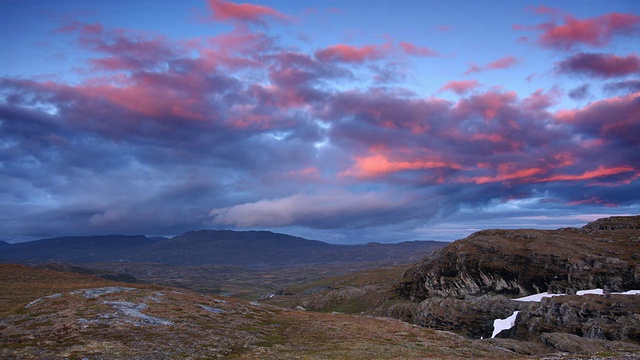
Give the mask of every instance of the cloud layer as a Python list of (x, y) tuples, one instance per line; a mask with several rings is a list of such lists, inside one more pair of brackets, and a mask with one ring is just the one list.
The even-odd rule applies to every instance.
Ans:
[[(438, 50), (404, 41), (359, 45), (339, 43), (307, 51), (285, 44), (264, 29), (270, 21), (287, 22), (294, 18), (268, 6), (208, 0), (209, 21), (231, 23), (231, 30), (195, 39), (172, 39), (162, 35), (75, 21), (60, 26), (55, 35), (66, 38), (88, 54), (79, 82), (5, 77), (0, 79), (1, 203), (0, 219), (8, 237), (95, 233), (173, 234), (201, 227), (330, 229), (351, 234), (354, 228), (379, 234), (382, 229), (405, 232), (389, 241), (424, 235), (414, 231), (431, 223), (490, 209), (511, 209), (520, 215), (590, 213), (603, 208), (637, 209), (640, 198), (640, 93), (636, 79), (640, 65), (637, 54), (574, 52), (548, 68), (560, 76), (619, 81), (601, 84), (609, 95), (573, 109), (559, 107), (562, 91), (553, 87), (525, 95), (499, 86), (486, 87), (476, 79), (446, 81), (434, 95), (421, 94), (383, 79), (401, 79), (412, 58), (440, 57)], [(618, 36), (636, 36), (640, 20), (637, 15), (611, 13), (583, 20), (571, 17), (517, 30), (538, 32), (537, 45), (566, 51), (582, 46), (601, 49)], [(524, 60), (511, 55), (456, 73), (468, 76), (516, 67)], [(574, 90), (575, 98), (586, 99), (589, 86)], [(350, 240), (371, 239), (373, 234)], [(357, 81), (379, 79), (368, 84)]]

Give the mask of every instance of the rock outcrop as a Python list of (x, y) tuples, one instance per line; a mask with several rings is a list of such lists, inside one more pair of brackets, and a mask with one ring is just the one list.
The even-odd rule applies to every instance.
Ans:
[(464, 336), (477, 339), (491, 337), (494, 319), (507, 317), (517, 310), (523, 310), (528, 308), (529, 304), (521, 302), (511, 301), (502, 296), (481, 296), (462, 299), (435, 297), (427, 299), (413, 306), (401, 303), (391, 306), (386, 314), (425, 327), (441, 330), (453, 331)]
[(514, 337), (520, 340), (533, 340), (546, 333), (567, 333), (585, 338), (615, 341), (631, 341), (640, 342), (640, 295), (586, 295), (584, 296), (565, 296), (546, 298), (539, 303), (532, 304), (528, 309), (520, 312), (516, 323)]
[[(540, 351), (536, 346), (544, 346), (550, 351), (559, 351), (577, 354), (596, 354), (640, 351), (640, 295), (617, 295), (611, 293), (640, 289), (640, 216), (599, 219), (581, 228), (566, 228), (555, 230), (484, 230), (451, 244), (407, 270), (394, 286), (397, 297), (403, 299), (388, 308), (387, 314), (425, 327), (451, 331), (477, 339), (491, 337), (494, 319), (502, 319), (518, 311), (514, 327), (501, 332), (490, 342), (520, 354), (527, 354)], [(539, 302), (514, 301), (509, 299), (543, 292), (570, 295), (546, 298)], [(575, 295), (578, 290), (603, 288), (605, 295)]]
[(640, 216), (602, 219), (591, 223), (580, 229), (570, 228), (555, 230), (486, 230), (477, 232), (464, 239), (451, 243), (436, 254), (407, 270), (395, 287), (399, 296), (415, 301), (421, 301), (431, 297), (454, 297), (462, 299), (467, 296), (494, 295), (500, 294), (509, 297), (524, 296), (535, 293), (546, 292), (571, 294), (580, 289), (603, 288), (609, 291), (621, 291), (640, 288)]

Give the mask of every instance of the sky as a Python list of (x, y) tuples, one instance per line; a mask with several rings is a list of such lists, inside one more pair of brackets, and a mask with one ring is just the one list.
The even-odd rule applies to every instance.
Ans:
[(455, 240), (486, 228), (540, 228), (578, 227), (603, 216), (640, 214), (640, 3), (636, 1), (486, 1), (384, 0), (320, 1), (257, 0), (250, 3), (218, 0), (0, 1), (0, 239), (15, 241), (70, 235), (135, 234), (171, 236), (198, 229), (268, 230), (334, 243), (395, 242), (413, 240)]

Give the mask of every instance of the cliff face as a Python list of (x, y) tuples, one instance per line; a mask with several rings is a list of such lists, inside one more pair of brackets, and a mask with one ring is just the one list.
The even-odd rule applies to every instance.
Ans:
[(633, 296), (623, 295), (608, 295), (604, 296), (592, 295), (585, 296), (564, 296), (544, 299), (540, 304), (533, 304), (527, 309), (519, 313), (515, 328), (514, 337), (520, 340), (533, 340), (539, 338), (542, 333), (566, 333), (590, 339), (640, 342), (640, 303), (637, 299), (638, 295)]
[(395, 289), (400, 296), (416, 302), (433, 297), (457, 297), (503, 294), (508, 297), (522, 296), (545, 291), (570, 294), (582, 289), (603, 288), (610, 291), (623, 291), (640, 288), (640, 216), (600, 219), (579, 229), (571, 228), (552, 230), (486, 230), (477, 232), (466, 238), (450, 244), (431, 257), (411, 267), (396, 284)]

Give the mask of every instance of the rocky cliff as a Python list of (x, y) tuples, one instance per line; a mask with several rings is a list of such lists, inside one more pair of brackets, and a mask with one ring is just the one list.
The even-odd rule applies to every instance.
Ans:
[(543, 299), (540, 303), (531, 304), (529, 308), (519, 313), (513, 337), (520, 340), (533, 340), (546, 333), (566, 333), (590, 339), (640, 342), (640, 306), (639, 295), (630, 296), (626, 295), (589, 295), (585, 296), (563, 296)]
[(494, 295), (500, 294), (510, 297), (522, 296), (548, 291), (554, 293), (571, 293), (583, 289), (603, 288), (608, 291), (623, 291), (640, 288), (640, 216), (603, 218), (580, 228), (566, 228), (555, 230), (486, 230), (477, 232), (464, 239), (451, 243), (436, 254), (411, 267), (396, 284), (395, 288), (400, 297), (418, 301), (433, 297), (450, 297), (463, 298), (467, 296)]

